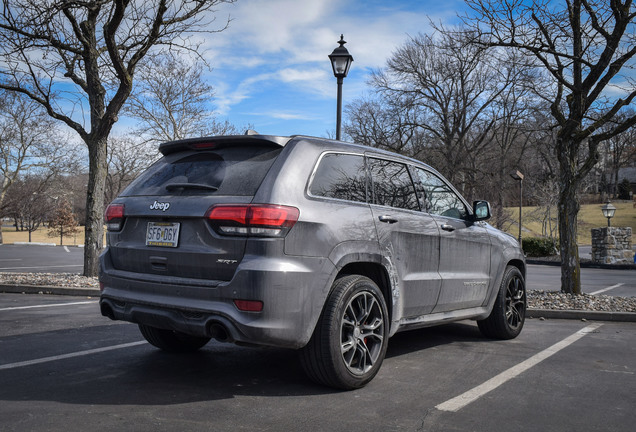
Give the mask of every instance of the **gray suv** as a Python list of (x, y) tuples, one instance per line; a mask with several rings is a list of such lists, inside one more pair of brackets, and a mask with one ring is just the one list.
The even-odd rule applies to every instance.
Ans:
[(419, 161), (369, 147), (305, 136), (286, 137), (246, 135), (191, 139), (165, 143), (158, 147), (163, 157), (138, 178), (106, 209), (107, 247), (101, 257), (101, 314), (112, 319), (137, 323), (146, 341), (165, 351), (186, 352), (199, 349), (210, 340), (298, 349), (304, 371), (316, 382), (345, 390), (365, 386), (378, 372), (386, 353), (388, 340), (395, 332), (473, 318), (486, 338), (510, 339), (518, 336), (524, 324), (526, 305), (524, 256), (517, 240), (483, 222), (491, 216), (488, 202), (478, 200), (470, 206), (438, 172)]

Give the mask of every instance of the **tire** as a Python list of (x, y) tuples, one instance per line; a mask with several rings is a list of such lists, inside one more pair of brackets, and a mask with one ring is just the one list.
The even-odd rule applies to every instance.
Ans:
[(194, 336), (179, 332), (157, 328), (141, 324), (139, 324), (140, 332), (147, 341), (154, 346), (168, 352), (181, 353), (193, 352), (198, 350), (209, 342), (211, 338)]
[(372, 380), (379, 370), (384, 359), (387, 350), (389, 326), (388, 313), (384, 296), (376, 284), (368, 278), (356, 275), (347, 275), (335, 281), (320, 318), (310, 341), (300, 352), (301, 365), (309, 378), (320, 384), (340, 389), (349, 390), (360, 388)]
[(523, 276), (517, 267), (512, 266), (508, 266), (505, 271), (494, 306), (489, 316), (485, 319), (478, 322), (479, 329), (484, 336), (489, 338), (506, 340), (515, 338), (519, 335), (524, 325), (527, 305), (525, 283)]

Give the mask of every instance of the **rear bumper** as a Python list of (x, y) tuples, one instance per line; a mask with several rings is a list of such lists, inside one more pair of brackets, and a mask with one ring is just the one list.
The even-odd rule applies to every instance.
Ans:
[[(188, 279), (135, 273), (113, 269), (107, 248), (100, 258), (100, 281), (103, 288), (100, 300), (101, 314), (115, 320), (120, 320), (173, 330), (199, 336), (218, 337), (220, 325), (225, 331), (228, 340), (238, 343), (293, 348), (299, 348), (307, 344), (318, 320), (331, 285), (331, 276), (335, 271), (335, 266), (326, 258), (286, 256), (271, 258), (246, 255), (231, 281), (227, 282)], [(241, 312), (234, 304), (235, 299), (263, 301), (262, 312)]]

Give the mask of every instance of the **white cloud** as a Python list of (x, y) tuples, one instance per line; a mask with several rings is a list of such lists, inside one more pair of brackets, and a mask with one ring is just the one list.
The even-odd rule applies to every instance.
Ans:
[(303, 88), (304, 90), (315, 94), (331, 96), (333, 83), (329, 80), (329, 71), (323, 70), (313, 70), (309, 69), (305, 70), (288, 68), (272, 73), (267, 73), (250, 76), (242, 81), (233, 89), (223, 84), (220, 85), (215, 88), (215, 98), (216, 112), (222, 115), (227, 115), (233, 105), (237, 104), (248, 98), (257, 91), (260, 85), (264, 83), (281, 82)]
[(257, 116), (265, 116), (270, 117), (275, 119), (286, 120), (315, 120), (315, 116), (308, 115), (307, 113), (292, 112), (278, 111), (268, 111), (267, 113), (255, 112), (249, 113), (250, 115)]
[(248, 1), (240, 2), (234, 14), (235, 19), (232, 23), (233, 29), (242, 35), (241, 44), (248, 46), (260, 54), (270, 54), (285, 51), (293, 52), (300, 48), (297, 45), (299, 36), (310, 33), (327, 15), (330, 11), (336, 8), (335, 0), (250, 0)]
[(215, 98), (216, 112), (221, 115), (227, 115), (233, 105), (237, 104), (250, 97), (254, 90), (254, 88), (259, 82), (268, 81), (275, 78), (273, 74), (268, 73), (248, 77), (248, 78), (240, 82), (236, 88), (232, 89), (228, 88), (228, 86), (224, 84), (217, 85), (215, 88)]
[(328, 71), (315, 69), (311, 70), (310, 69), (304, 70), (287, 68), (280, 70), (280, 80), (286, 83), (302, 81), (310, 82), (314, 82), (326, 79), (328, 76)]
[(437, 21), (446, 21), (455, 13), (452, 4), (455, 0), (446, 0), (452, 5), (436, 6), (430, 1), (408, 1), (386, 2), (362, 0), (241, 0), (233, 4), (221, 7), (216, 15), (220, 21), (229, 14), (232, 19), (228, 30), (210, 35), (204, 42), (213, 70), (211, 81), (216, 90), (215, 103), (220, 114), (228, 115), (234, 106), (250, 98), (254, 98), (277, 86), (284, 86), (283, 91), (292, 87), (308, 94), (308, 97), (331, 98), (335, 95), (335, 84), (327, 56), (336, 46), (342, 32), (347, 43), (346, 47), (355, 58), (345, 92), (351, 99), (364, 91), (364, 82), (370, 69), (382, 67), (394, 50), (405, 42), (407, 36), (430, 30), (428, 11), (442, 10), (443, 15), (431, 18)]

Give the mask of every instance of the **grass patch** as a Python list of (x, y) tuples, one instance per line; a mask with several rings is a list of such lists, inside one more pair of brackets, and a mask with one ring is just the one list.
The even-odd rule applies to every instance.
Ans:
[[(3, 225), (2, 228), (3, 244), (10, 244), (18, 242), (29, 242), (29, 233), (26, 231), (16, 231), (12, 225)], [(58, 245), (60, 244), (60, 237), (58, 236), (52, 237), (48, 236), (48, 228), (41, 228), (31, 233), (31, 242), (38, 243), (54, 243)], [(84, 245), (85, 236), (84, 227), (80, 226), (77, 234), (63, 237), (63, 245), (69, 246), (80, 245)]]
[[(601, 211), (602, 204), (588, 204), (582, 205), (578, 217), (578, 245), (591, 245), (591, 229), (607, 226), (607, 220), (603, 215)], [(542, 237), (542, 210), (538, 207), (524, 207), (522, 214), (522, 238), (529, 237)], [(621, 227), (631, 227), (636, 230), (636, 208), (633, 207), (633, 201), (612, 201), (612, 203), (617, 209), (615, 215), (611, 220), (612, 226)], [(505, 223), (504, 230), (516, 237), (518, 236), (518, 228), (519, 208), (507, 208), (506, 211), (509, 216), (509, 221)], [(556, 211), (556, 207), (552, 212), (552, 227), (557, 228)]]

